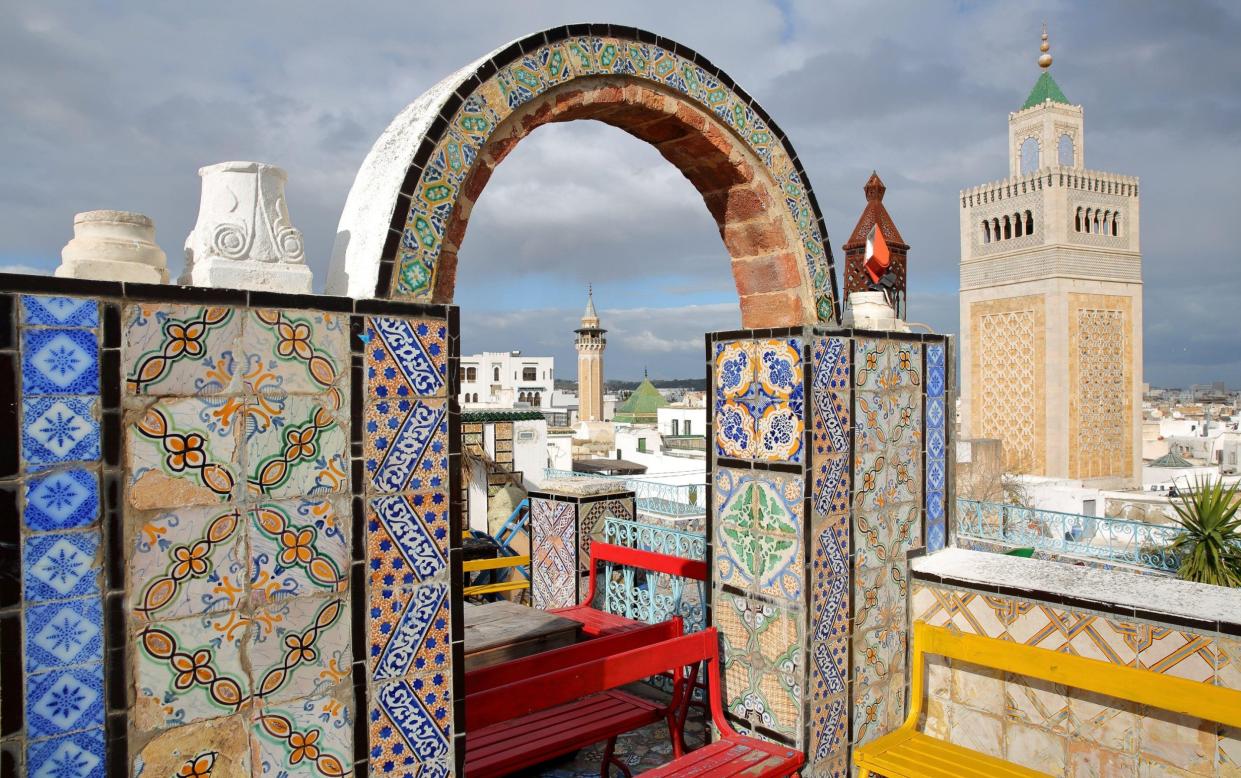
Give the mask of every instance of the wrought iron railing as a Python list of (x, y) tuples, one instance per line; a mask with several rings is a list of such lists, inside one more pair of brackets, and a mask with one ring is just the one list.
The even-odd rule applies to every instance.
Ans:
[(1096, 559), (1108, 562), (1149, 568), (1164, 572), (1176, 572), (1180, 559), (1169, 547), (1181, 530), (1177, 527), (1109, 518), (1096, 517), (958, 498), (956, 502), (955, 531), (960, 536), (997, 542), (1017, 547), (1027, 547), (1055, 554)]
[(638, 511), (665, 517), (681, 519), (705, 515), (705, 484), (676, 484), (628, 477), (576, 472), (549, 468), (544, 471), (547, 478), (575, 478), (579, 477), (603, 479), (625, 483), (625, 488), (635, 492)]
[(662, 436), (662, 445), (665, 450), (674, 450), (705, 451), (706, 447), (706, 440), (705, 436)]
[[(675, 615), (683, 617), (686, 632), (699, 631), (705, 627), (705, 583), (663, 573), (640, 570), (607, 562), (603, 571), (603, 610), (648, 623), (665, 621)], [(706, 543), (704, 534), (687, 532), (608, 516), (604, 522), (603, 541), (611, 544), (696, 560), (705, 560)]]

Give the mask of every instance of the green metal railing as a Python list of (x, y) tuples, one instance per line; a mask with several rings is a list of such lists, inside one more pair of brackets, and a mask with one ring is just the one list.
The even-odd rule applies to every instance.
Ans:
[(1176, 572), (1180, 559), (1169, 547), (1181, 531), (1178, 527), (1117, 519), (1096, 517), (958, 498), (956, 502), (955, 531), (959, 536), (997, 542), (1017, 547), (1029, 547), (1040, 551), (1149, 568), (1163, 572)]

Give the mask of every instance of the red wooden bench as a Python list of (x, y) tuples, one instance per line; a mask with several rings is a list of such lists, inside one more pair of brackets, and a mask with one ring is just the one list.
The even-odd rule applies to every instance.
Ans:
[(663, 643), (665, 657), (680, 665), (705, 661), (708, 685), (709, 704), (713, 722), (721, 735), (713, 742), (688, 754), (676, 756), (672, 762), (641, 774), (642, 778), (700, 778), (707, 776), (743, 776), (747, 778), (783, 778), (795, 774), (804, 763), (804, 755), (798, 750), (738, 734), (725, 719), (720, 694), (720, 663), (717, 631), (714, 627)]
[(707, 567), (705, 562), (595, 541), (591, 543), (588, 592), (583, 603), (576, 606), (549, 611), (554, 614), (582, 622), (584, 636), (594, 638), (615, 634), (640, 627), (643, 622), (597, 609), (591, 605), (596, 595), (598, 568), (601, 561), (702, 581), (707, 579)]
[[(683, 706), (679, 706), (682, 684), (676, 683), (672, 701), (665, 706), (613, 687), (625, 684), (589, 683), (590, 669), (614, 656), (651, 649), (683, 634), (680, 618), (654, 625), (638, 624), (635, 629), (466, 673), (466, 775), (475, 778), (505, 775), (607, 739), (600, 772), (606, 777), (609, 764), (616, 764), (627, 777), (629, 769), (613, 756), (617, 735), (663, 720), (667, 721), (675, 755), (683, 753)], [(658, 662), (661, 671), (669, 666)]]

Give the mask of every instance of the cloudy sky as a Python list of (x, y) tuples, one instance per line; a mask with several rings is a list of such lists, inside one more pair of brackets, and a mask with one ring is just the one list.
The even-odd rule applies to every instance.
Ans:
[[(1041, 21), (1050, 23), (1056, 78), (1070, 99), (1086, 106), (1086, 166), (1142, 178), (1146, 379), (1160, 386), (1222, 379), (1241, 387), (1241, 347), (1235, 322), (1241, 299), (1241, 259), (1233, 234), (1241, 199), (1241, 5), (1233, 2), (826, 2), (819, 0), (588, 3), (572, 2), (249, 2), (174, 3), (7, 1), (0, 12), (0, 266), (47, 273), (57, 264), (75, 212), (103, 208), (141, 211), (155, 218), (158, 239), (177, 273), (199, 199), (197, 167), (229, 159), (267, 160), (289, 170), (288, 201), (321, 289), (339, 214), (356, 170), (375, 138), (399, 110), (450, 71), (512, 38), (569, 21), (606, 21), (643, 27), (689, 45), (715, 62), (761, 102), (794, 142), (823, 209), (837, 258), (863, 204), (861, 186), (874, 168), (888, 184), (886, 203), (912, 248), (910, 313), (943, 332), (957, 331), (958, 190), (1006, 176), (1006, 113), (1019, 107), (1039, 74), (1035, 62)], [(470, 220), (457, 286), (468, 351), (516, 348), (561, 359), (560, 376), (573, 375), (571, 337), (589, 282), (610, 333), (607, 367), (610, 377), (702, 375), (701, 332), (738, 324), (736, 293), (717, 229), (692, 186), (651, 148), (608, 125), (577, 122), (543, 127), (516, 148), (492, 178)]]

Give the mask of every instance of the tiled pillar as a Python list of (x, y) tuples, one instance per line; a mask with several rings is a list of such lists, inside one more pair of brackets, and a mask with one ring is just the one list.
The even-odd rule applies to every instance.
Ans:
[(620, 482), (588, 478), (567, 478), (545, 482), (540, 489), (530, 491), (531, 585), (532, 604), (540, 610), (576, 606), (587, 593), (587, 582), (583, 576), (588, 572), (590, 542), (594, 536), (601, 535), (605, 516), (633, 520), (636, 515), (635, 496)]
[(721, 630), (724, 658), (724, 703), (736, 727), (806, 751), (808, 775), (846, 775), (850, 746), (893, 728), (903, 713), (906, 577), (905, 552), (923, 544), (923, 462), (924, 344), (944, 345), (939, 336), (796, 329), (718, 333), (707, 337), (713, 401), (710, 461), (712, 495), (707, 534), (711, 545), (711, 623)]
[[(106, 713), (124, 705), (123, 689), (105, 678), (105, 642), (104, 597), (120, 585), (103, 568), (113, 529), (104, 519), (104, 488), (113, 485), (115, 460), (104, 463), (101, 367), (104, 351), (99, 304), (93, 298), (6, 294), (0, 307), (0, 362), (4, 404), (0, 435), (0, 492), (4, 507), (0, 520), (0, 775), (65, 775), (65, 764), (76, 768), (74, 775), (103, 776), (109, 736), (124, 738), (124, 727), (105, 726)], [(115, 447), (116, 418), (111, 417), (109, 442)]]

